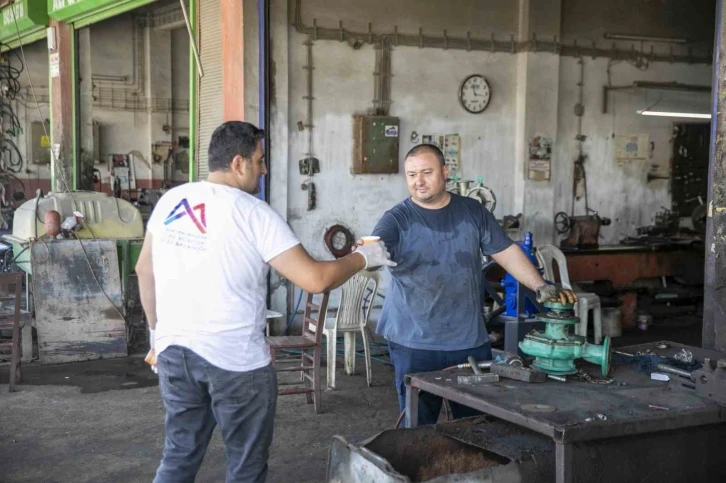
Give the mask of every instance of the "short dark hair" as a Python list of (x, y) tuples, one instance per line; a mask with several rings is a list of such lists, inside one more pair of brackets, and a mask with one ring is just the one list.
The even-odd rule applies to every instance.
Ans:
[(264, 131), (249, 123), (240, 121), (229, 121), (222, 124), (213, 132), (208, 149), (208, 164), (210, 172), (227, 170), (235, 156), (239, 155), (246, 159), (250, 159), (255, 151), (257, 144), (265, 135)]
[(442, 166), (445, 166), (445, 158), (443, 153), (439, 147), (433, 144), (421, 144), (416, 146), (409, 150), (404, 159), (405, 160), (411, 157), (417, 156), (421, 154), (430, 153), (435, 155), (435, 156), (440, 162)]

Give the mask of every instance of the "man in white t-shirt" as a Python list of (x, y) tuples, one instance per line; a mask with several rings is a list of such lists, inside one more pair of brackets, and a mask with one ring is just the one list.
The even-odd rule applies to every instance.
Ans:
[(214, 428), (218, 423), (228, 456), (227, 482), (262, 482), (266, 479), (268, 451), (272, 438), (277, 395), (277, 382), (264, 336), (266, 309), (266, 279), (270, 266), (305, 291), (319, 293), (335, 288), (367, 266), (393, 265), (382, 242), (360, 246), (355, 253), (334, 261), (317, 261), (310, 257), (286, 223), (268, 204), (254, 196), (258, 191), (260, 177), (266, 174), (262, 141), (265, 132), (248, 123), (230, 120), (214, 131), (209, 147), (209, 176), (207, 181), (186, 184), (171, 190), (160, 199), (149, 221), (146, 236), (137, 266), (142, 304), (149, 323), (150, 343), (156, 354), (161, 394), (166, 409), (164, 453), (154, 483), (194, 481)]

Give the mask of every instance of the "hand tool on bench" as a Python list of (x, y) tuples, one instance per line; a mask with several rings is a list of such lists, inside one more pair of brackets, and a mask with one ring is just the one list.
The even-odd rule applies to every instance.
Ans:
[(475, 375), (459, 375), (457, 378), (457, 382), (460, 384), (466, 384), (471, 385), (475, 384), (484, 383), (499, 382), (499, 375), (493, 374), (486, 374), (482, 373), (482, 372), (473, 356), (469, 356), (468, 360)]
[(547, 381), (547, 375), (545, 372), (522, 367), (515, 367), (510, 365), (494, 364), (490, 367), (491, 374), (495, 374), (501, 377), (531, 383), (541, 383)]

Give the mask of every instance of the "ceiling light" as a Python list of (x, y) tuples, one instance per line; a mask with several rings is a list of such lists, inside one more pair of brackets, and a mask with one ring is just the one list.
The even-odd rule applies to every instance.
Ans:
[(680, 112), (669, 112), (659, 111), (643, 110), (641, 111), (636, 111), (641, 115), (649, 116), (670, 117), (688, 118), (705, 119), (711, 119), (711, 114), (698, 113)]
[(612, 33), (606, 32), (603, 37), (607, 39), (618, 40), (625, 40), (642, 41), (649, 42), (672, 43), (683, 44), (688, 43), (688, 40), (684, 38), (658, 37), (645, 36), (625, 34)]

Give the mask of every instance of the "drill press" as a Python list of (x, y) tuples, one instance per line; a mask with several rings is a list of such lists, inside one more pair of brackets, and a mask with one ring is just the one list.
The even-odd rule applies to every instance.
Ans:
[(525, 336), (523, 341), (518, 344), (520, 348), (525, 354), (536, 357), (533, 366), (550, 374), (557, 375), (574, 374), (578, 372), (574, 364), (574, 360), (581, 358), (591, 363), (600, 365), (602, 376), (606, 378), (610, 367), (610, 338), (606, 336), (602, 345), (591, 344), (587, 342), (586, 337), (570, 334), (570, 326), (579, 324), (579, 318), (574, 316), (573, 304), (562, 304), (558, 302), (547, 301), (543, 304), (549, 311), (537, 315), (535, 319), (545, 323), (545, 332), (533, 330)]

